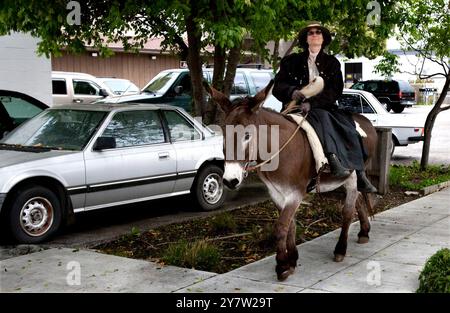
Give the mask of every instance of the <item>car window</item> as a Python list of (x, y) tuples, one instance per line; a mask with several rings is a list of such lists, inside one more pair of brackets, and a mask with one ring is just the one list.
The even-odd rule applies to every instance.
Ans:
[(176, 72), (168, 72), (164, 73), (161, 73), (156, 76), (143, 91), (146, 92), (152, 93), (157, 92), (166, 88), (167, 88), (167, 84), (170, 80), (178, 75), (178, 73)]
[(65, 95), (67, 94), (67, 90), (66, 81), (63, 79), (54, 79), (56, 80), (52, 80), (52, 94), (55, 95)]
[(366, 83), (364, 90), (368, 91), (369, 92), (374, 92), (379, 91), (379, 87), (377, 82), (368, 82), (370, 83)]
[(73, 84), (74, 92), (75, 95), (88, 95), (97, 96), (99, 95), (100, 87), (93, 83), (88, 81), (78, 80), (73, 80)]
[(383, 92), (388, 93), (397, 93), (399, 89), (398, 88), (398, 83), (394, 81), (388, 81), (386, 82), (380, 82), (381, 86), (380, 90)]
[(3, 104), (8, 114), (14, 121), (16, 125), (20, 124), (26, 120), (35, 116), (44, 110), (35, 105), (23, 99), (17, 97), (9, 96), (0, 96), (0, 100)]
[(343, 94), (338, 101), (338, 107), (348, 112), (355, 113), (362, 113), (361, 99), (360, 95), (356, 94)]
[(123, 94), (124, 92), (131, 93), (137, 93), (140, 91), (138, 87), (134, 84), (131, 82), (127, 80), (117, 79), (113, 79), (109, 80), (105, 80), (102, 82), (114, 92), (114, 94), (119, 95)]
[(92, 136), (98, 128), (105, 115), (105, 112), (89, 111), (84, 111), (65, 109), (63, 110), (46, 110), (20, 127), (15, 129), (4, 141), (4, 143), (28, 146), (50, 147), (58, 149), (80, 151), (89, 141)]
[(231, 94), (238, 95), (245, 95), (249, 94), (247, 83), (243, 74), (241, 73), (236, 73), (233, 86), (232, 85), (232, 89)]
[(161, 143), (165, 142), (164, 134), (161, 122), (157, 111), (149, 110), (145, 110), (141, 111), (129, 111), (116, 113), (101, 136), (108, 137), (114, 137), (116, 141), (116, 147), (118, 148), (138, 146)]
[(351, 89), (360, 90), (364, 90), (364, 83), (354, 83), (356, 84), (352, 85)]
[(174, 111), (165, 111), (164, 113), (169, 129), (171, 140), (173, 142), (185, 141), (192, 140), (197, 140), (201, 138), (200, 133), (182, 116), (178, 112)]
[(375, 113), (373, 109), (364, 97), (360, 96), (361, 103), (362, 113)]
[(272, 78), (273, 77), (269, 74), (271, 73), (263, 72), (254, 72), (250, 75), (256, 88), (256, 92), (257, 92), (265, 88), (268, 84)]
[(191, 94), (191, 82), (190, 75), (188, 74), (184, 75), (183, 76), (175, 85), (176, 86), (180, 86), (184, 89), (182, 89), (182, 94)]

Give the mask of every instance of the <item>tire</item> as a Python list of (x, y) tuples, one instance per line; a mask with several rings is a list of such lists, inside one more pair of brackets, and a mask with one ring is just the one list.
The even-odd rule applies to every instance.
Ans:
[(204, 211), (210, 211), (218, 209), (223, 203), (225, 199), (226, 193), (223, 183), (222, 179), (223, 175), (223, 170), (219, 167), (215, 165), (211, 164), (202, 168), (198, 173), (191, 190), (191, 195), (193, 196), (194, 200), (200, 207)]
[(403, 112), (405, 107), (403, 106), (396, 106), (392, 107), (392, 108), (395, 113), (401, 113)]
[(62, 219), (62, 214), (60, 201), (56, 195), (50, 190), (40, 185), (17, 190), (13, 196), (8, 215), (9, 226), (12, 237), (18, 242), (26, 244), (35, 244), (43, 242), (50, 238), (58, 230), (61, 225)]
[(395, 140), (393, 135), (391, 142), (390, 151), (390, 156), (392, 159), (395, 149)]

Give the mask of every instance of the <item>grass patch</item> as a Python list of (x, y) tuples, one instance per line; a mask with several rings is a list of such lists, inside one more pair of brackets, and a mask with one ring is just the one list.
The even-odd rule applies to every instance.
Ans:
[(200, 240), (192, 242), (183, 241), (182, 241), (169, 245), (161, 258), (164, 263), (171, 265), (209, 271), (214, 270), (218, 267), (221, 257), (219, 250), (215, 245), (205, 240)]
[(439, 165), (429, 165), (425, 171), (420, 171), (420, 165), (416, 160), (410, 166), (394, 165), (390, 167), (389, 177), (391, 185), (398, 186), (411, 190), (420, 190), (420, 189), (450, 180), (450, 170), (449, 166)]
[(228, 212), (227, 212), (222, 213), (217, 215), (211, 220), (210, 225), (212, 231), (220, 234), (222, 233), (235, 232), (237, 228), (237, 224), (233, 216)]
[(417, 293), (450, 293), (450, 250), (446, 248), (440, 250), (429, 259), (419, 277), (420, 284)]

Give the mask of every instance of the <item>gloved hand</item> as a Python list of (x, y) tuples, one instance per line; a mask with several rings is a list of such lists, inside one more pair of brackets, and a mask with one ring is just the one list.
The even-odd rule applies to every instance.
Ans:
[(311, 108), (311, 106), (309, 102), (303, 102), (302, 104), (301, 102), (300, 108), (302, 112), (302, 114), (305, 114), (309, 112)]
[(305, 96), (304, 95), (300, 90), (296, 89), (292, 94), (292, 100), (297, 100), (298, 103), (300, 103), (305, 100)]

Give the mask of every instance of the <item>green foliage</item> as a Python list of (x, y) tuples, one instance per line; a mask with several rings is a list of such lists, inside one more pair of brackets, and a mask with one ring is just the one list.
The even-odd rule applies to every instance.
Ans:
[(425, 171), (420, 170), (420, 164), (415, 160), (412, 165), (408, 166), (394, 165), (390, 167), (389, 178), (391, 185), (396, 186), (400, 186), (412, 190), (419, 190), (425, 187), (433, 185), (450, 180), (450, 168), (447, 166), (429, 165)]
[(183, 240), (177, 243), (169, 245), (167, 249), (162, 256), (162, 260), (167, 264), (177, 266), (211, 271), (216, 269), (219, 263), (221, 256), (218, 248), (211, 243), (205, 240), (201, 240), (190, 242)]
[(374, 68), (374, 72), (385, 76), (385, 78), (391, 78), (395, 73), (399, 72), (399, 67), (398, 56), (387, 52), (385, 52), (382, 57), (382, 59)]
[(137, 227), (132, 227), (131, 232), (131, 236), (137, 237), (141, 235), (140, 229)]
[(234, 218), (230, 213), (226, 212), (224, 212), (214, 217), (211, 222), (211, 227), (214, 232), (219, 233), (224, 233), (232, 231), (235, 231), (237, 227), (237, 224)]
[(440, 250), (429, 259), (426, 264), (419, 277), (420, 284), (417, 293), (450, 293), (450, 250), (446, 248)]

